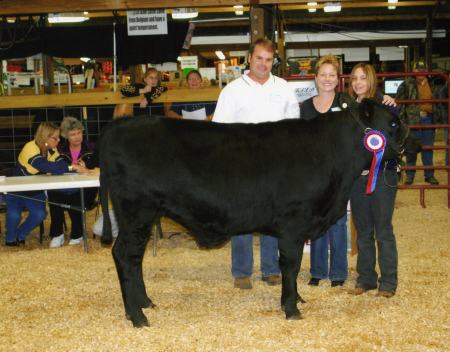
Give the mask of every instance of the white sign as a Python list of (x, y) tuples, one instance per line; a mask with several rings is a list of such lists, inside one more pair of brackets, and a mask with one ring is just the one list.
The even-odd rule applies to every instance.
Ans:
[(181, 65), (181, 69), (190, 68), (194, 69), (198, 69), (198, 56), (181, 56), (177, 59), (179, 60)]
[(131, 11), (127, 11), (127, 27), (129, 36), (144, 35), (161, 35), (168, 34), (167, 21), (167, 15), (164, 9), (160, 9), (156, 10), (149, 10)]
[(159, 71), (177, 71), (177, 63), (175, 62), (163, 62), (165, 63), (155, 65), (154, 67)]
[(290, 86), (294, 89), (298, 102), (301, 103), (306, 100), (318, 94), (315, 84), (315, 80), (304, 80), (302, 81), (288, 81), (289, 86)]

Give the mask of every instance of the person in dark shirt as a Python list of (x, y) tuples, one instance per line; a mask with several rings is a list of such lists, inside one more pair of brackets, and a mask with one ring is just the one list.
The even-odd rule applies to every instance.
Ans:
[[(347, 245), (347, 216), (346, 214), (329, 228), (323, 236), (311, 242), (311, 249), (310, 256), (311, 264), (310, 268), (311, 278), (308, 284), (314, 286), (318, 286), (321, 279), (330, 278), (332, 287), (343, 285), (347, 278), (348, 274)], [(335, 91), (338, 84), (340, 66), (337, 58), (331, 55), (327, 55), (320, 58), (316, 66), (316, 71), (315, 78), (318, 95), (315, 96), (303, 102), (300, 107), (300, 118), (308, 120), (312, 119), (323, 113), (342, 110), (338, 103), (340, 94)], [(329, 262), (328, 249), (330, 246), (330, 260)]]
[[(84, 129), (83, 125), (78, 119), (69, 116), (64, 118), (61, 124), (61, 134), (64, 139), (62, 143), (58, 146), (58, 150), (62, 158), (76, 171), (81, 170), (80, 163), (88, 169), (92, 169), (97, 165), (93, 153), (83, 139), (83, 133)], [(53, 248), (61, 247), (64, 243), (64, 233), (63, 229), (64, 217), (64, 208), (53, 204), (49, 204), (50, 215), (51, 217), (50, 234), (51, 240), (49, 246)], [(81, 189), (65, 189), (63, 190), (48, 190), (48, 196), (49, 202), (62, 204), (66, 204), (77, 207), (81, 206)], [(71, 208), (68, 211), (71, 221), (72, 227), (69, 245), (76, 245), (81, 243), (83, 238), (82, 217), (82, 212)], [(88, 188), (83, 191), (87, 207), (91, 206), (94, 201), (97, 194), (97, 188)]]
[[(189, 119), (204, 120), (211, 121), (212, 119), (216, 104), (212, 102), (199, 102), (187, 103), (173, 102), (169, 110), (167, 115), (168, 117), (181, 119), (184, 118)], [(196, 70), (191, 70), (188, 74), (186, 78), (188, 87), (190, 89), (201, 89), (202, 85), (202, 77), (200, 73)]]
[[(368, 180), (369, 170), (364, 170), (353, 186), (350, 199), (353, 219), (357, 232), (357, 245), (358, 249), (357, 266), (358, 276), (355, 289), (351, 293), (359, 295), (371, 290), (378, 288), (377, 296), (386, 297), (391, 297), (395, 294), (397, 286), (397, 274), (398, 260), (395, 236), (393, 230), (392, 219), (397, 189), (397, 160), (387, 160), (380, 166), (375, 190), (371, 195), (366, 195), (366, 187)], [(377, 91), (377, 78), (373, 66), (369, 64), (359, 63), (353, 69), (350, 76), (349, 94), (359, 102), (366, 97), (386, 104), (388, 109), (398, 116), (399, 112), (393, 99)], [(376, 246), (378, 250), (378, 262), (380, 270), (380, 277), (376, 271)]]

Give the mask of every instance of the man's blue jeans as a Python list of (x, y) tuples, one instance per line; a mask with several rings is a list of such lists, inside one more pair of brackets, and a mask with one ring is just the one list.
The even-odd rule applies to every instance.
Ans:
[[(324, 279), (328, 277), (333, 281), (346, 281), (348, 273), (347, 248), (347, 228), (346, 224), (347, 220), (347, 215), (345, 215), (329, 228), (323, 236), (311, 242), (311, 251), (310, 255), (311, 261), (311, 266), (310, 271), (312, 278), (320, 279)], [(328, 249), (330, 246), (330, 264), (328, 267)]]
[[(419, 139), (423, 146), (433, 146), (435, 141), (435, 129), (411, 129), (410, 133), (418, 139)], [(433, 165), (433, 150), (421, 150), (422, 158), (422, 164), (425, 166), (429, 166)], [(417, 158), (417, 154), (407, 154), (407, 158), (406, 162), (407, 166), (416, 166)], [(433, 124), (431, 115), (421, 119), (420, 125), (429, 125)], [(425, 170), (424, 173), (425, 178), (430, 177), (434, 175), (434, 170)], [(407, 170), (406, 173), (409, 178), (414, 178), (416, 170)]]
[[(253, 234), (247, 234), (245, 235), (233, 236), (231, 240), (232, 256), (232, 269), (231, 269), (233, 277), (251, 277), (253, 270)], [(265, 277), (272, 275), (280, 275), (278, 248), (278, 239), (274, 237), (265, 235), (260, 235), (260, 261), (262, 276)]]
[[(45, 202), (35, 201), (31, 199), (25, 199), (8, 194), (6, 198), (7, 213), (6, 214), (6, 242), (14, 242), (17, 240), (24, 241), (29, 233), (46, 218)], [(46, 197), (44, 191), (32, 196), (35, 199), (45, 201)], [(28, 209), (29, 215), (22, 224), (20, 224), (22, 212), (25, 208)]]

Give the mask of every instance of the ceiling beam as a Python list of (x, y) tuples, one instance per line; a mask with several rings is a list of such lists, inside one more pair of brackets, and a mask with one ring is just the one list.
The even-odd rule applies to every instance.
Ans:
[[(50, 0), (0, 0), (0, 15), (17, 15), (38, 14), (60, 12), (97, 11), (128, 10), (185, 7), (196, 7), (200, 8), (215, 7), (231, 7), (234, 5), (243, 5), (248, 6), (252, 4), (266, 5), (275, 4), (282, 5), (281, 7), (286, 10), (308, 9), (307, 1), (289, 0), (274, 1), (270, 0), (171, 0), (164, 1), (162, 0), (82, 0), (72, 1)], [(341, 0), (343, 8), (382, 7), (387, 7), (387, 1), (363, 1)], [(438, 0), (428, 1), (402, 1), (395, 4), (396, 7), (405, 6), (432, 6), (438, 4)], [(323, 1), (318, 1), (317, 8), (323, 8)]]
[[(426, 12), (422, 14), (411, 14), (407, 15), (403, 14), (399, 15), (364, 15), (342, 16), (335, 16), (331, 17), (327, 16), (301, 17), (289, 17), (285, 19), (286, 24), (299, 24), (322, 23), (326, 23), (367, 22), (379, 22), (392, 21), (392, 22), (399, 21), (421, 21), (426, 20), (428, 15)], [(450, 19), (450, 13), (441, 13), (436, 15), (435, 20)]]

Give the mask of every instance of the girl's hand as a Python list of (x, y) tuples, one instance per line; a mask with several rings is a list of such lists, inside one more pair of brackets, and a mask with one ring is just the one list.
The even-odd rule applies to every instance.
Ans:
[(140, 108), (146, 108), (148, 104), (148, 102), (146, 98), (145, 97), (141, 100), (140, 104)]
[(383, 97), (382, 104), (395, 107), (397, 106), (397, 103), (396, 103), (394, 98), (393, 98), (388, 95), (384, 95)]

